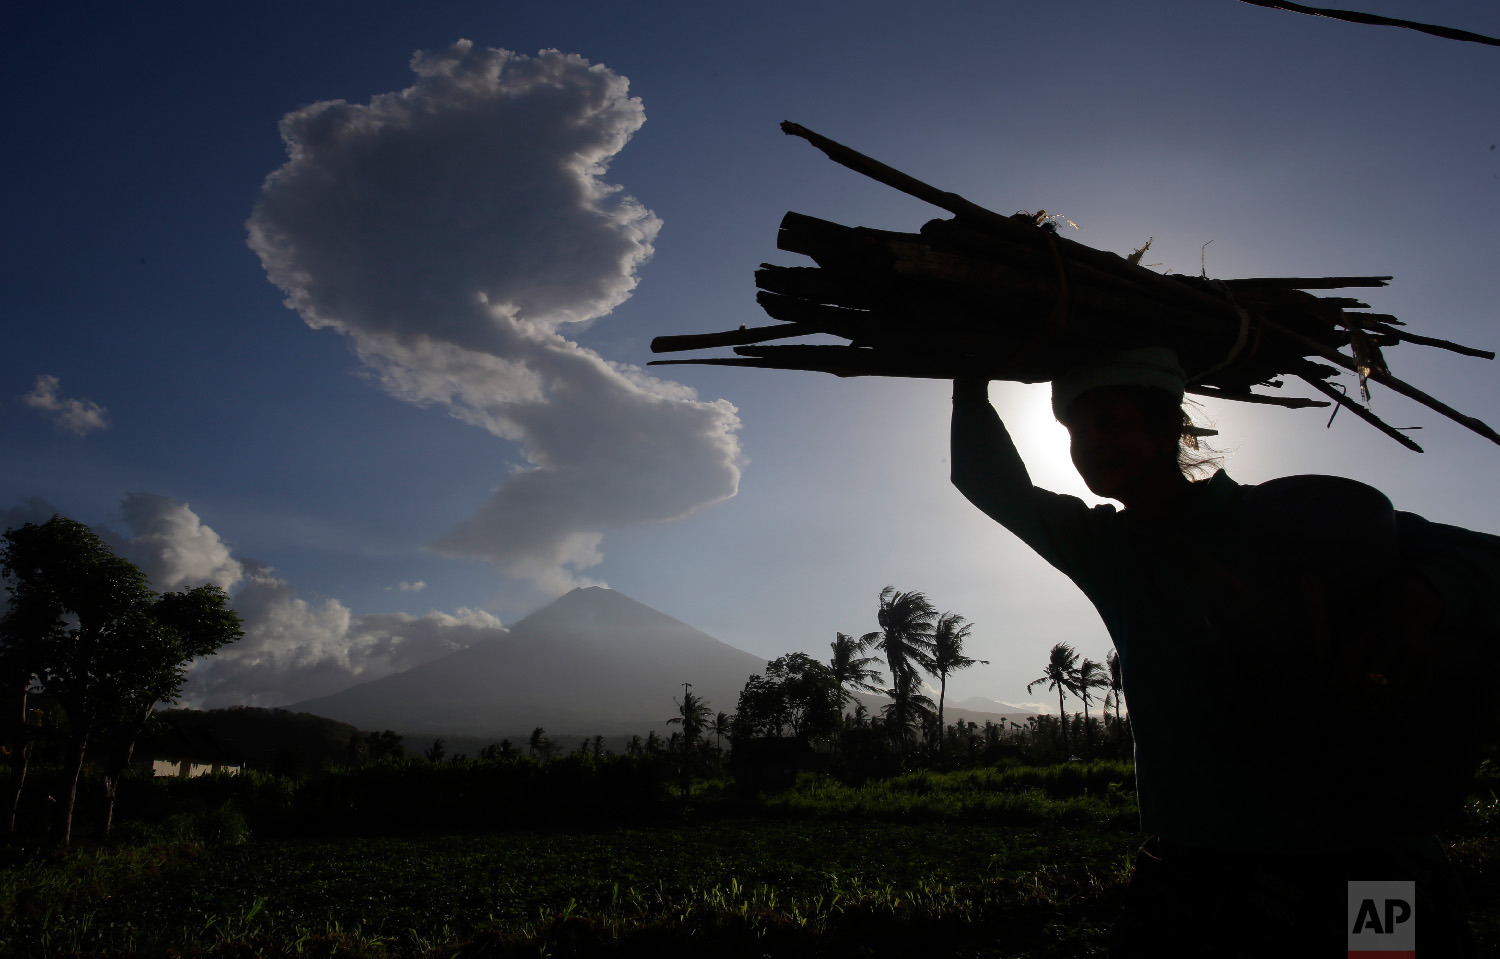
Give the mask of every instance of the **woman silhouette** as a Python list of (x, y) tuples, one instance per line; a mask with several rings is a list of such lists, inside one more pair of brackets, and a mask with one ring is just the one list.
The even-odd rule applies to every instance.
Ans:
[[(1070, 432), (1072, 460), (1091, 492), (1123, 504), (1097, 506), (1034, 486), (980, 379), (954, 382), (951, 461), (953, 482), (968, 499), (1072, 579), (1096, 606), (1118, 651), (1135, 740), (1141, 826), (1147, 833), (1112, 940), (1114, 956), (1241, 955), (1335, 953), (1348, 939), (1348, 881), (1414, 881), (1424, 955), (1473, 956), (1461, 891), (1435, 836), (1477, 761), (1470, 738), (1435, 736), (1412, 717), (1453, 714), (1450, 701), (1436, 699), (1435, 667), (1496, 635), (1500, 622), (1490, 598), (1500, 592), (1500, 539), (1394, 511), (1384, 495), (1362, 483), (1331, 476), (1289, 477), (1254, 486), (1239, 485), (1197, 452), (1196, 434), (1182, 408), (1186, 377), (1172, 350), (1148, 347), (1082, 365), (1053, 382), (1053, 412)], [(1230, 686), (1254, 700), (1256, 714), (1312, 717), (1297, 736), (1272, 736), (1247, 710), (1214, 702)]]

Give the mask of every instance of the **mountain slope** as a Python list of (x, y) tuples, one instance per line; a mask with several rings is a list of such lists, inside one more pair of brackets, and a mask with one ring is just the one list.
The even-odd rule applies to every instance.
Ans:
[(404, 733), (523, 737), (540, 725), (550, 734), (615, 735), (661, 730), (682, 697), (685, 681), (715, 712), (732, 712), (747, 677), (764, 669), (766, 662), (608, 588), (575, 588), (551, 605), (514, 624), (505, 637), (483, 642), (412, 669), (288, 707), (348, 722), (364, 729), (395, 729)]

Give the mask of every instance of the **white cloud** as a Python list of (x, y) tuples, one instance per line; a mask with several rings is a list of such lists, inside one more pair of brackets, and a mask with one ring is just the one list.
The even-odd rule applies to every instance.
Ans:
[(93, 430), (107, 428), (109, 424), (106, 409), (95, 402), (73, 398), (63, 398), (58, 395), (60, 379), (50, 375), (39, 375), (36, 380), (33, 390), (21, 398), (29, 408), (51, 414), (55, 426), (83, 437)]
[(424, 581), (418, 580), (413, 582), (409, 581), (403, 581), (398, 584), (398, 590), (402, 592), (419, 592), (425, 589), (427, 584)]
[(631, 294), (661, 222), (639, 202), (603, 180), (609, 161), (644, 123), (644, 110), (623, 76), (551, 49), (534, 58), (460, 42), (444, 53), (417, 53), (411, 64), (419, 79), (409, 88), (358, 104), (323, 101), (284, 116), (281, 129), (290, 159), (267, 179), (247, 229), (267, 273), (310, 326), (340, 330), (390, 393), (416, 404), (443, 406), (451, 415), (519, 444), (531, 467), (512, 474), (477, 514), (433, 544), (445, 553), (483, 558), (554, 593), (591, 582), (577, 573), (598, 563), (604, 530), (676, 518), (736, 493), (740, 459), (735, 408), (726, 401), (701, 401), (691, 389), (606, 359), (562, 336), (561, 326), (604, 316)]
[[(281, 705), (327, 694), (417, 665), (506, 632), (499, 619), (486, 611), (462, 608), (451, 613), (432, 611), (420, 617), (404, 613), (358, 615), (336, 598), (305, 599), (268, 567), (251, 559), (236, 559), (218, 534), (187, 505), (149, 492), (134, 492), (125, 497), (121, 508), (134, 536), (124, 547), (160, 591), (212, 583), (232, 592), (231, 606), (241, 615), (244, 638), (193, 664), (181, 701), (204, 709), (232, 705)], [(50, 504), (36, 498), (0, 516), (25, 520), (51, 512)], [(425, 582), (401, 582), (401, 591), (420, 591)]]
[(507, 632), (498, 618), (485, 611), (461, 608), (451, 613), (433, 611), (419, 617), (403, 613), (357, 615), (337, 599), (327, 598), (309, 602), (268, 567), (245, 559), (245, 582), (232, 602), (244, 621), (245, 638), (192, 666), (182, 701), (202, 709), (238, 705), (279, 706), (339, 691), (354, 684), (398, 672)]
[(228, 591), (241, 581), (244, 570), (214, 529), (202, 524), (196, 513), (186, 504), (179, 504), (167, 497), (142, 491), (127, 494), (121, 505), (123, 514), (134, 535), (131, 544), (137, 562), (158, 591), (168, 591), (210, 583)]

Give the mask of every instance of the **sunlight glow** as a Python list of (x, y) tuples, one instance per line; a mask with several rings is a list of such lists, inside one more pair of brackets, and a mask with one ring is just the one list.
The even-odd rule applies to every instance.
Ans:
[(1056, 492), (1077, 496), (1090, 505), (1109, 502), (1090, 493), (1072, 464), (1069, 451), (1069, 433), (1054, 417), (1051, 408), (1051, 387), (1049, 383), (1027, 384), (996, 382), (990, 386), (991, 403), (1000, 415), (1020, 451), (1034, 485)]

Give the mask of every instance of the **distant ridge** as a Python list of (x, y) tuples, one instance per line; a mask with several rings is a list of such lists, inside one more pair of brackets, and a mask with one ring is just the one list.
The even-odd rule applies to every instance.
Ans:
[(458, 735), (522, 738), (538, 725), (552, 735), (627, 735), (665, 729), (687, 681), (695, 694), (705, 698), (713, 712), (733, 713), (746, 679), (764, 669), (767, 660), (728, 645), (699, 630), (605, 587), (586, 587), (573, 590), (546, 607), (512, 625), (505, 636), (483, 642), (402, 672), (287, 707), (350, 723), (362, 729), (393, 729), (409, 735)]

